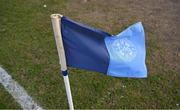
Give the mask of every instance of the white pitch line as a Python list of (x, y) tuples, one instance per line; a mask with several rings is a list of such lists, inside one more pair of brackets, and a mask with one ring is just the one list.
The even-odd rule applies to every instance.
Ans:
[(42, 108), (36, 104), (33, 100), (27, 93), (24, 88), (20, 86), (17, 82), (13, 80), (11, 76), (2, 68), (0, 66), (0, 82), (4, 87), (14, 98), (17, 102), (21, 105), (22, 109), (27, 109), (42, 110)]

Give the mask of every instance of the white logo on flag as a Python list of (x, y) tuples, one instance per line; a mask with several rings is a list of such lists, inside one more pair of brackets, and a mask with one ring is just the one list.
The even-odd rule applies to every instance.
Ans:
[(114, 51), (117, 56), (117, 57), (126, 62), (130, 62), (131, 61), (136, 57), (137, 53), (136, 47), (135, 46), (131, 41), (126, 38), (122, 39), (117, 39), (112, 43), (112, 47)]

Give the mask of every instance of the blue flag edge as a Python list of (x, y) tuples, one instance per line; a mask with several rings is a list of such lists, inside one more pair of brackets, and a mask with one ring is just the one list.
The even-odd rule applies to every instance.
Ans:
[[(118, 34), (111, 37), (107, 36), (104, 40), (110, 57), (110, 60), (108, 69), (107, 74), (108, 76), (119, 77), (139, 78), (146, 78), (147, 76), (147, 68), (145, 63), (146, 55), (145, 41), (145, 37), (144, 30), (143, 26), (141, 22), (138, 22), (130, 26), (123, 31)], [(129, 62), (130, 63), (132, 63), (130, 67), (128, 67), (128, 63), (124, 62), (123, 60), (119, 61), (118, 60), (115, 64), (113, 60), (116, 56), (117, 58), (117, 53), (114, 57), (112, 54), (112, 48), (109, 47), (109, 43), (111, 46), (111, 40), (116, 40), (126, 38), (124, 39), (129, 39), (128, 37), (133, 38), (135, 38), (132, 40), (135, 40), (136, 40), (136, 46), (140, 49), (137, 50), (141, 49), (143, 51), (137, 51), (143, 54), (139, 56), (139, 61), (140, 63), (138, 68), (136, 70), (136, 61), (135, 63)], [(116, 66), (118, 66), (117, 63), (121, 62), (123, 62), (119, 64), (126, 65), (122, 67), (127, 69), (127, 72), (124, 68), (125, 71), (121, 70), (121, 68), (118, 68), (117, 70)], [(133, 34), (138, 34), (136, 33), (140, 34), (141, 35), (137, 36)], [(138, 39), (138, 37), (141, 37), (141, 39)], [(136, 39), (141, 40), (139, 41), (138, 42)], [(140, 46), (137, 45), (142, 45), (142, 47)], [(115, 70), (114, 68), (115, 66)], [(133, 39), (130, 39), (131, 40)], [(135, 69), (132, 69), (133, 68)]]

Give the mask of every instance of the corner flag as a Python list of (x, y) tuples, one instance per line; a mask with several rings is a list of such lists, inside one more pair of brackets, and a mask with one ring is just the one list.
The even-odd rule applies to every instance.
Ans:
[(70, 110), (74, 110), (69, 80), (67, 69), (67, 66), (79, 68), (94, 71), (103, 73), (110, 76), (119, 77), (124, 77), (143, 78), (147, 77), (147, 71), (145, 63), (145, 57), (146, 53), (145, 46), (144, 30), (141, 21), (129, 27), (122, 32), (116, 35), (112, 35), (106, 32), (86, 26), (71, 20), (70, 19), (59, 14), (52, 14), (51, 17), (52, 24), (55, 40), (59, 58), (59, 62), (61, 66), (61, 70), (63, 74), (63, 77), (65, 86)]
[(145, 57), (146, 53), (145, 44), (145, 39), (144, 30), (142, 25), (141, 22), (136, 23), (129, 27), (127, 29), (120, 33), (116, 35), (112, 35), (108, 33), (101, 30), (92, 28), (76, 22), (71, 20), (68, 18), (63, 16), (61, 19), (61, 31), (62, 37), (65, 53), (67, 64), (67, 66), (72, 67), (89, 70), (98, 72), (103, 73), (110, 76), (119, 77), (124, 77), (143, 78), (147, 77), (147, 69), (145, 63)]

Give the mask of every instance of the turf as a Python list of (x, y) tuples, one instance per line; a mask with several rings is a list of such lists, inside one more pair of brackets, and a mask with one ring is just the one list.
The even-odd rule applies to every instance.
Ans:
[[(134, 108), (138, 109), (155, 108), (172, 108), (180, 109), (180, 87), (179, 60), (179, 33), (178, 29), (179, 21), (178, 22), (180, 2), (176, 0), (167, 1), (155, 0), (150, 1), (144, 0), (140, 1), (124, 0), (120, 1), (116, 0), (109, 1), (99, 0), (80, 0), (74, 1), (70, 0), (66, 1), (60, 0), (13, 0), (9, 1), (5, 0), (0, 0), (0, 65), (8, 71), (17, 82), (22, 85), (38, 104), (44, 108), (48, 109), (63, 108), (68, 108), (65, 90), (62, 76), (59, 71), (58, 57), (52, 32), (50, 17), (50, 14), (55, 13), (60, 13), (69, 17), (75, 20), (106, 31), (113, 34), (116, 34), (124, 29), (131, 24), (141, 20), (145, 28), (146, 36), (147, 55), (148, 79), (140, 79), (118, 78), (108, 77), (102, 74), (73, 68), (69, 68), (70, 76), (69, 75), (71, 86), (73, 99), (75, 108), (123, 108), (130, 109)], [(18, 108), (20, 107), (4, 89), (3, 87), (0, 87), (0, 108)], [(47, 4), (47, 8), (43, 6)]]

